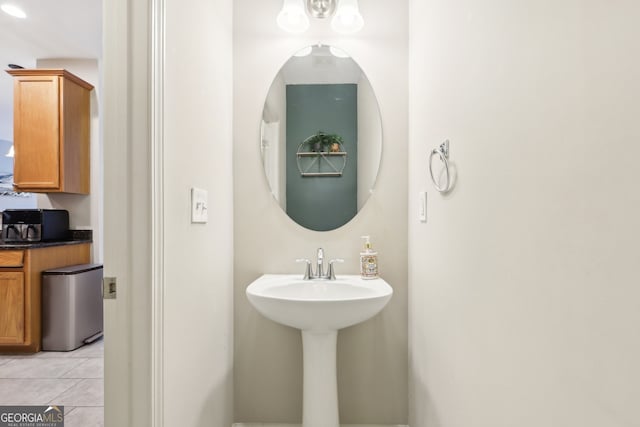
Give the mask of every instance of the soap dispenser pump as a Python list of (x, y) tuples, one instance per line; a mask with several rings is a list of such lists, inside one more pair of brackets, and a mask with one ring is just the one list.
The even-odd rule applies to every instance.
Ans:
[(362, 279), (374, 279), (378, 278), (378, 259), (377, 252), (373, 250), (370, 241), (370, 236), (361, 236), (361, 238), (365, 240), (365, 242), (363, 250), (360, 254), (360, 273)]

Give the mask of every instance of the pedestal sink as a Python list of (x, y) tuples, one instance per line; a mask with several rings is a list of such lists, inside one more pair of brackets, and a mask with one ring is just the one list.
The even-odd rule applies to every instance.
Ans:
[(303, 427), (339, 427), (336, 367), (336, 347), (338, 330), (361, 322), (370, 318), (379, 312), (391, 298), (393, 291), (390, 285), (382, 279), (364, 280), (354, 275), (337, 276), (336, 280), (321, 279), (311, 280), (302, 280), (300, 275), (286, 275), (268, 274), (260, 277), (249, 285), (246, 290), (247, 297), (253, 306), (266, 317), (276, 322), (302, 330), (303, 345)]

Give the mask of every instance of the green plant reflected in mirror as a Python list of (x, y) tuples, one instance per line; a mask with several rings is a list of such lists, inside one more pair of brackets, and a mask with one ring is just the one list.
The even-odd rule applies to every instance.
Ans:
[(278, 203), (291, 219), (305, 228), (317, 231), (328, 231), (342, 226), (355, 217), (367, 201), (374, 187), (382, 155), (382, 130), (380, 112), (372, 87), (361, 68), (349, 55), (333, 46), (315, 45), (301, 50), (287, 61), (276, 76), (269, 90), (262, 115), (260, 148), (265, 175), (272, 193)]

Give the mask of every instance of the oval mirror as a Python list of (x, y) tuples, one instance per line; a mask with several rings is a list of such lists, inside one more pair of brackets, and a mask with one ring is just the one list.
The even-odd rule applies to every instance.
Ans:
[(380, 164), (382, 148), (382, 133), (380, 113), (372, 87), (357, 63), (340, 49), (325, 45), (315, 45), (301, 50), (287, 61), (274, 79), (267, 96), (262, 117), (260, 146), (265, 174), (273, 195), (288, 216), (303, 227), (318, 231), (333, 230), (349, 222), (365, 204), (373, 188)]

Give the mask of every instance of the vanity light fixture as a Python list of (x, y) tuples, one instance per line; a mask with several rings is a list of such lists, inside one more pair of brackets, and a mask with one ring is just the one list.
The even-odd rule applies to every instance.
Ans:
[(0, 9), (9, 15), (18, 18), (23, 19), (27, 17), (26, 13), (20, 8), (19, 7), (12, 4), (6, 3), (5, 3), (0, 6)]
[(282, 8), (277, 17), (277, 23), (283, 30), (294, 33), (301, 33), (307, 30), (309, 26), (309, 20), (307, 14), (313, 18), (322, 19), (332, 17), (331, 25), (334, 31), (344, 34), (351, 34), (360, 30), (364, 25), (364, 21), (362, 16), (359, 11), (358, 0), (306, 0), (306, 11), (304, 6), (305, 0), (284, 0)]
[(5, 155), (5, 157), (14, 157), (15, 151), (14, 152), (14, 147), (12, 144), (9, 150)]
[(335, 11), (336, 5), (336, 0), (307, 0), (307, 8), (311, 16), (315, 18), (322, 19), (332, 16)]

